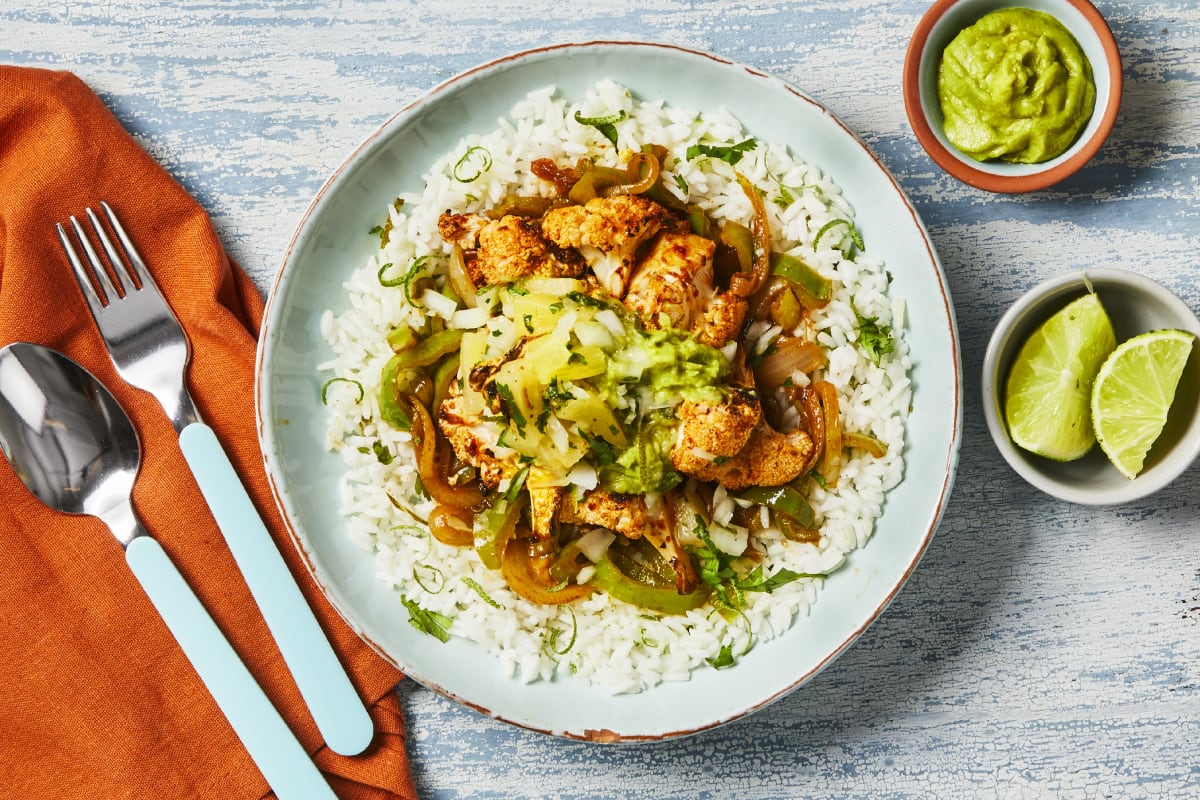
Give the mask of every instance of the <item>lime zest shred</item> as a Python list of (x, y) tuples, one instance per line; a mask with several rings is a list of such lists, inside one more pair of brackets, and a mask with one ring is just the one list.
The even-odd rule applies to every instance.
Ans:
[(566, 629), (550, 628), (546, 633), (543, 646), (551, 656), (564, 656), (572, 650), (576, 642), (578, 630), (577, 616), (571, 606), (565, 604), (558, 607), (564, 608), (570, 613), (572, 625), (570, 638), (562, 649), (557, 648), (558, 639)]
[(503, 610), (504, 606), (492, 598), (480, 584), (470, 576), (465, 576), (461, 578), (461, 582), (476, 593), (482, 600), (490, 606), (496, 609)]
[(839, 225), (844, 225), (848, 227), (850, 236), (853, 243), (861, 252), (866, 250), (864, 242), (861, 236), (850, 220), (842, 218), (837, 218), (827, 222), (819, 229), (813, 240), (812, 248), (815, 252), (818, 249), (819, 243), (825, 233), (831, 229)]
[[(452, 175), (454, 179), (462, 183), (469, 183), (476, 180), (491, 168), (493, 162), (491, 154), (484, 146), (476, 145), (468, 148), (452, 168)], [(465, 171), (472, 168), (476, 171), (469, 173)]]
[(361, 382), (352, 379), (340, 377), (334, 377), (324, 383), (321, 389), (321, 400), (324, 405), (328, 405), (327, 393), (330, 386), (335, 383), (340, 382), (350, 383), (358, 388), (358, 396), (355, 402), (361, 402), (365, 396), (365, 391)]
[[(413, 577), (417, 584), (425, 591), (430, 594), (438, 594), (445, 588), (445, 577), (441, 570), (434, 566), (426, 563), (420, 563), (415, 566), (413, 570)], [(421, 576), (420, 570), (425, 570), (431, 577), (430, 582), (434, 584), (436, 588), (432, 588), (428, 586)]]

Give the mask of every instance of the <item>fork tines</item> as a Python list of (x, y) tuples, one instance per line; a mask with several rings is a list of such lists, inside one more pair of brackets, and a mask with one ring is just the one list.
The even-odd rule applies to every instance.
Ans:
[(70, 236), (61, 223), (55, 225), (58, 236), (82, 290), (90, 305), (104, 307), (114, 299), (125, 297), (130, 291), (137, 291), (151, 281), (146, 270), (145, 264), (111, 208), (105, 201), (100, 204), (109, 224), (119, 243), (119, 250), (96, 214), (90, 207), (85, 209), (94, 236), (105, 254), (105, 258), (101, 257), (83, 226), (73, 214), (70, 218), (70, 224), (91, 268), (85, 266)]

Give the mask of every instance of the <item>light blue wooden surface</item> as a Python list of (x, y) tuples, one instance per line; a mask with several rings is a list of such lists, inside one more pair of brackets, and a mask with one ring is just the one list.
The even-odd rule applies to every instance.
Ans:
[(1072, 507), (1031, 490), (1001, 461), (981, 421), (978, 371), (989, 333), (1007, 305), (1038, 280), (1072, 268), (1115, 265), (1143, 271), (1200, 307), (1200, 3), (1097, 2), (1121, 44), (1126, 91), (1111, 141), (1084, 171), (1055, 189), (1019, 198), (985, 194), (948, 179), (921, 151), (907, 126), (900, 95), (900, 70), (908, 37), (927, 2), (855, 0), (611, 0), (596, 4), (352, 2), (73, 2), (70, 6), (10, 0), (0, 8), (0, 62), (70, 69), (91, 84), (142, 142), (209, 211), (231, 253), (267, 292), (294, 226), (317, 188), (350, 151), (396, 110), (451, 75), (487, 60), (541, 44), (602, 38), (663, 41), (713, 52), (785, 78), (824, 102), (867, 142), (914, 200), (939, 250), (956, 303), (964, 357), (966, 419), (960, 471), (948, 513), (924, 560), (896, 602), (851, 650), (807, 686), (752, 717), (694, 738), (649, 746), (609, 748), (554, 740), (495, 723), (408, 682), (401, 685), (418, 785), (426, 798), (962, 798), (1200, 797), (1200, 478), (1195, 467), (1164, 492), (1117, 509)]

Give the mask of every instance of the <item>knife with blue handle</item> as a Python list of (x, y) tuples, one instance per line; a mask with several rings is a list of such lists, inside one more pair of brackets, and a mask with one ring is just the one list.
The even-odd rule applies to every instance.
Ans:
[(127, 563), (277, 797), (281, 800), (337, 800), (335, 795), (302, 746), (207, 612), (159, 543), (149, 536), (137, 536), (125, 549)]
[(212, 429), (202, 422), (193, 422), (182, 429), (179, 439), (181, 450), (266, 622), (327, 745), (338, 754), (353, 755), (362, 752), (373, 738), (373, 722), (337, 657)]

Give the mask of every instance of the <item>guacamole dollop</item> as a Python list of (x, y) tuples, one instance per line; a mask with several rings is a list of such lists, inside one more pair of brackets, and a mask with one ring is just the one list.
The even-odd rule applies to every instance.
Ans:
[(623, 346), (611, 355), (602, 388), (610, 405), (621, 404), (620, 391), (638, 393), (643, 408), (638, 409), (636, 428), (629, 446), (615, 453), (613, 459), (600, 468), (600, 480), (611, 491), (628, 494), (642, 494), (662, 492), (678, 484), (683, 478), (674, 468), (669, 455), (676, 439), (677, 423), (674, 406), (683, 401), (719, 403), (724, 395), (723, 380), (730, 372), (730, 364), (721, 352), (700, 342), (684, 331), (669, 328), (661, 330), (630, 330)]
[(993, 11), (959, 33), (944, 50), (938, 72), (938, 94), (946, 137), (956, 149), (978, 161), (999, 160), (1016, 163), (1038, 163), (1058, 157), (1072, 145), (1092, 117), (1096, 101), (1096, 89), (1089, 60), (1070, 32), (1052, 15), (1022, 7)]

